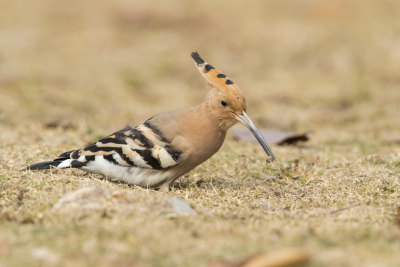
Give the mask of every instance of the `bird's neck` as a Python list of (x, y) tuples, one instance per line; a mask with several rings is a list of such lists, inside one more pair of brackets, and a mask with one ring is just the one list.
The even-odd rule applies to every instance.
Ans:
[(187, 152), (190, 155), (194, 165), (197, 165), (206, 160), (219, 150), (224, 141), (226, 134), (226, 129), (221, 129), (217, 120), (209, 112), (206, 105), (203, 104), (182, 110), (179, 128), (183, 130), (185, 134), (185, 138), (190, 146)]
[(237, 120), (225, 116), (216, 108), (206, 99), (202, 104), (197, 107), (202, 110), (203, 114), (206, 114), (212, 125), (212, 126), (225, 134), (227, 130), (237, 123)]

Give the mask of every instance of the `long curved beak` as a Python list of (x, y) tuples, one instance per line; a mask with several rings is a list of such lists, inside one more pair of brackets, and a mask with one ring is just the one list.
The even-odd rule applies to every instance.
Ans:
[(261, 134), (259, 130), (258, 130), (250, 119), (244, 111), (243, 110), (241, 115), (234, 113), (233, 113), (238, 121), (242, 122), (253, 134), (264, 150), (270, 158), (271, 160), (275, 160), (275, 157), (272, 151), (267, 143)]

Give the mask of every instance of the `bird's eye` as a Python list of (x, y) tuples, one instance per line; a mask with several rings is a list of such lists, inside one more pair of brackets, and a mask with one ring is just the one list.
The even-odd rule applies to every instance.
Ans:
[(220, 102), (223, 107), (227, 106), (227, 105), (226, 101), (223, 100)]

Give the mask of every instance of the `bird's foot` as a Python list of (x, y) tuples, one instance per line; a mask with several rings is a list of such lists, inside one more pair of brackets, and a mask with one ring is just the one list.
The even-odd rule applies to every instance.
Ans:
[(159, 191), (164, 192), (169, 192), (170, 190), (170, 183), (168, 182), (163, 184), (159, 187)]

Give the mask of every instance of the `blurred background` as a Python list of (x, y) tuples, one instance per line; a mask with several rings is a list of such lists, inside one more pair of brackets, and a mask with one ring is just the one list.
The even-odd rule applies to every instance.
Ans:
[(393, 0), (375, 1), (371, 0), (333, 1), (290, 1), (286, 0), (245, 2), (241, 1), (123, 1), (64, 1), (60, 0), (20, 1), (2, 1), (0, 12), (0, 121), (4, 124), (47, 123), (60, 120), (67, 124), (79, 122), (104, 134), (121, 127), (128, 122), (135, 124), (158, 112), (199, 103), (206, 93), (206, 85), (193, 65), (190, 53), (196, 50), (209, 62), (231, 77), (247, 96), (248, 112), (259, 127), (299, 131), (325, 129), (325, 135), (336, 129), (335, 137), (345, 128), (347, 133), (365, 131), (370, 139), (383, 128), (393, 128), (393, 117), (398, 116), (400, 99), (400, 22), (398, 18), (400, 4)]
[[(312, 266), (389, 266), (384, 263), (398, 264), (400, 213), (399, 161), (400, 127), (400, 0), (297, 1), (281, 0), (228, 1), (148, 0), (130, 1), (0, 0), (0, 265), (9, 266), (41, 266), (45, 265), (88, 266), (205, 266), (215, 260), (240, 261), (252, 255), (294, 246), (312, 253)], [(166, 194), (106, 181), (79, 171), (20, 172), (28, 164), (52, 159), (55, 155), (84, 145), (121, 128), (127, 123), (135, 126), (158, 112), (201, 103), (207, 91), (206, 83), (196, 69), (190, 56), (191, 51), (197, 51), (211, 64), (227, 75), (239, 86), (246, 97), (248, 114), (259, 128), (277, 129), (298, 133), (312, 131), (310, 142), (297, 146), (271, 146), (278, 160), (273, 164), (265, 164), (265, 155), (259, 144), (235, 143), (229, 138), (219, 153), (187, 175), (181, 178), (172, 192)], [(64, 195), (88, 187), (101, 188), (107, 193), (61, 213), (52, 208)], [(168, 197), (177, 197), (189, 203), (200, 216), (196, 217), (173, 217), (165, 210), (164, 203)]]

